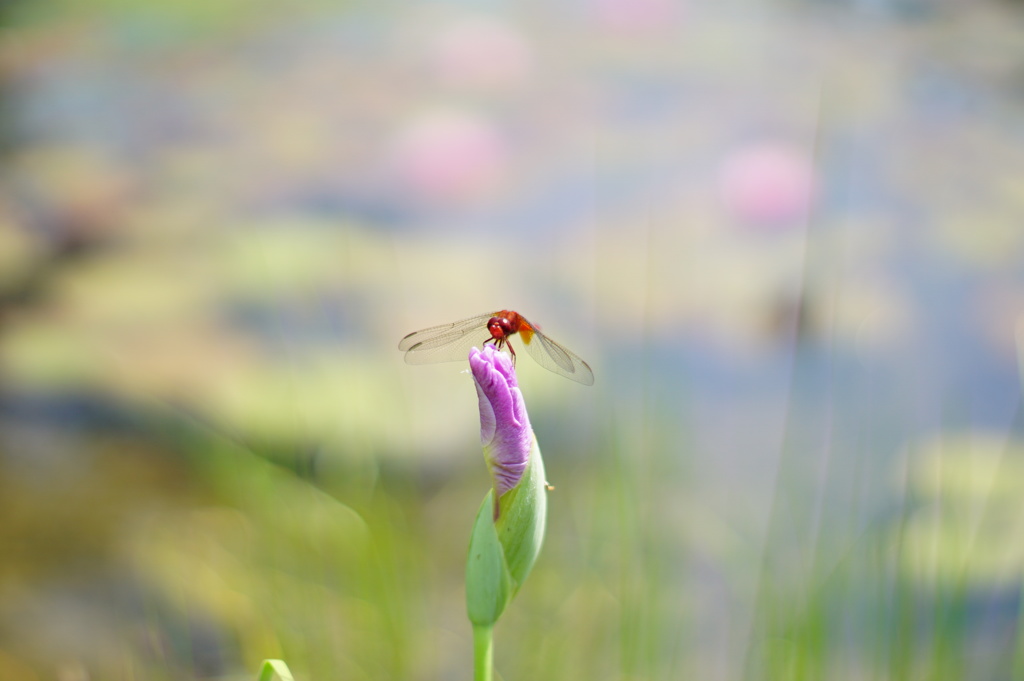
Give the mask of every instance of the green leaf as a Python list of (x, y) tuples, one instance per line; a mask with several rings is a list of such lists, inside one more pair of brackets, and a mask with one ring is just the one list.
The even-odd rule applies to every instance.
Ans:
[(546, 521), (546, 495), (547, 487), (544, 466), (539, 446), (535, 439), (530, 453), (528, 466), (519, 484), (499, 498), (499, 517), (495, 525), (513, 583), (513, 595), (517, 592), (531, 570), (541, 549)]
[(466, 581), (467, 607), (469, 619), (473, 624), (483, 626), (493, 625), (498, 619), (512, 596), (512, 582), (493, 518), (494, 506), (493, 497), (494, 493), (492, 489), (486, 496), (478, 512), (471, 537), (467, 561)]
[(258, 681), (274, 681), (275, 678), (281, 681), (294, 681), (293, 677), (288, 667), (284, 661), (277, 659), (268, 659), (263, 661), (258, 677)]

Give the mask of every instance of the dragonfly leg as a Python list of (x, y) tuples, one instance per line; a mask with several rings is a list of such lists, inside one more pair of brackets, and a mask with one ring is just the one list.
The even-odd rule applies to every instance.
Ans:
[(493, 343), (497, 350), (501, 350), (507, 347), (511, 356), (512, 362), (514, 368), (516, 361), (516, 354), (507, 337), (493, 337), (484, 341), (484, 344)]

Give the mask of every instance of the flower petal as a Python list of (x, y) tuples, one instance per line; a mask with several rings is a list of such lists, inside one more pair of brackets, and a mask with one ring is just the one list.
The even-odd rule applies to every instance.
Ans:
[(498, 497), (517, 485), (528, 463), (533, 437), (523, 397), (518, 387), (514, 369), (508, 356), (500, 352), (491, 345), (486, 345), (483, 350), (473, 348), (470, 353), (469, 360), (480, 403), (481, 425), (481, 436), (487, 462), (492, 474)]

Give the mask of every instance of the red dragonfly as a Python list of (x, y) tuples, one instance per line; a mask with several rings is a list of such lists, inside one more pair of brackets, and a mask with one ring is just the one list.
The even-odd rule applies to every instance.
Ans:
[(566, 348), (541, 333), (538, 326), (530, 322), (517, 312), (508, 309), (495, 312), (489, 312), (459, 321), (427, 328), (407, 335), (399, 342), (398, 349), (405, 352), (405, 362), (412, 364), (423, 364), (439, 362), (466, 360), (470, 347), (492, 343), (499, 349), (507, 347), (514, 363), (516, 355), (509, 338), (518, 333), (529, 352), (540, 365), (562, 376), (586, 385), (594, 384), (594, 375), (587, 363)]

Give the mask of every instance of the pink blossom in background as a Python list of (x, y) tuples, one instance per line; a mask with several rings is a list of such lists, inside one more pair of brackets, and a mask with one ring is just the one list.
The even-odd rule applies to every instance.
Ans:
[(727, 156), (722, 165), (719, 180), (720, 194), (727, 210), (742, 222), (760, 226), (785, 226), (804, 219), (809, 210), (814, 188), (813, 166), (810, 157), (793, 146), (778, 142), (763, 142), (743, 148)]
[(499, 185), (507, 165), (509, 153), (506, 141), (494, 125), (485, 118), (468, 112), (454, 111), (435, 111), (414, 116), (398, 135), (394, 143), (391, 160), (394, 172), (404, 187), (422, 199), (447, 201), (473, 199), (489, 192)]
[(510, 24), (498, 20), (480, 17), (463, 19), (452, 24), (441, 31), (434, 42), (432, 53), (435, 70), (440, 80), (453, 85), (484, 87), (506, 87), (518, 85), (528, 80), (533, 70), (533, 57), (532, 50), (525, 36)]

